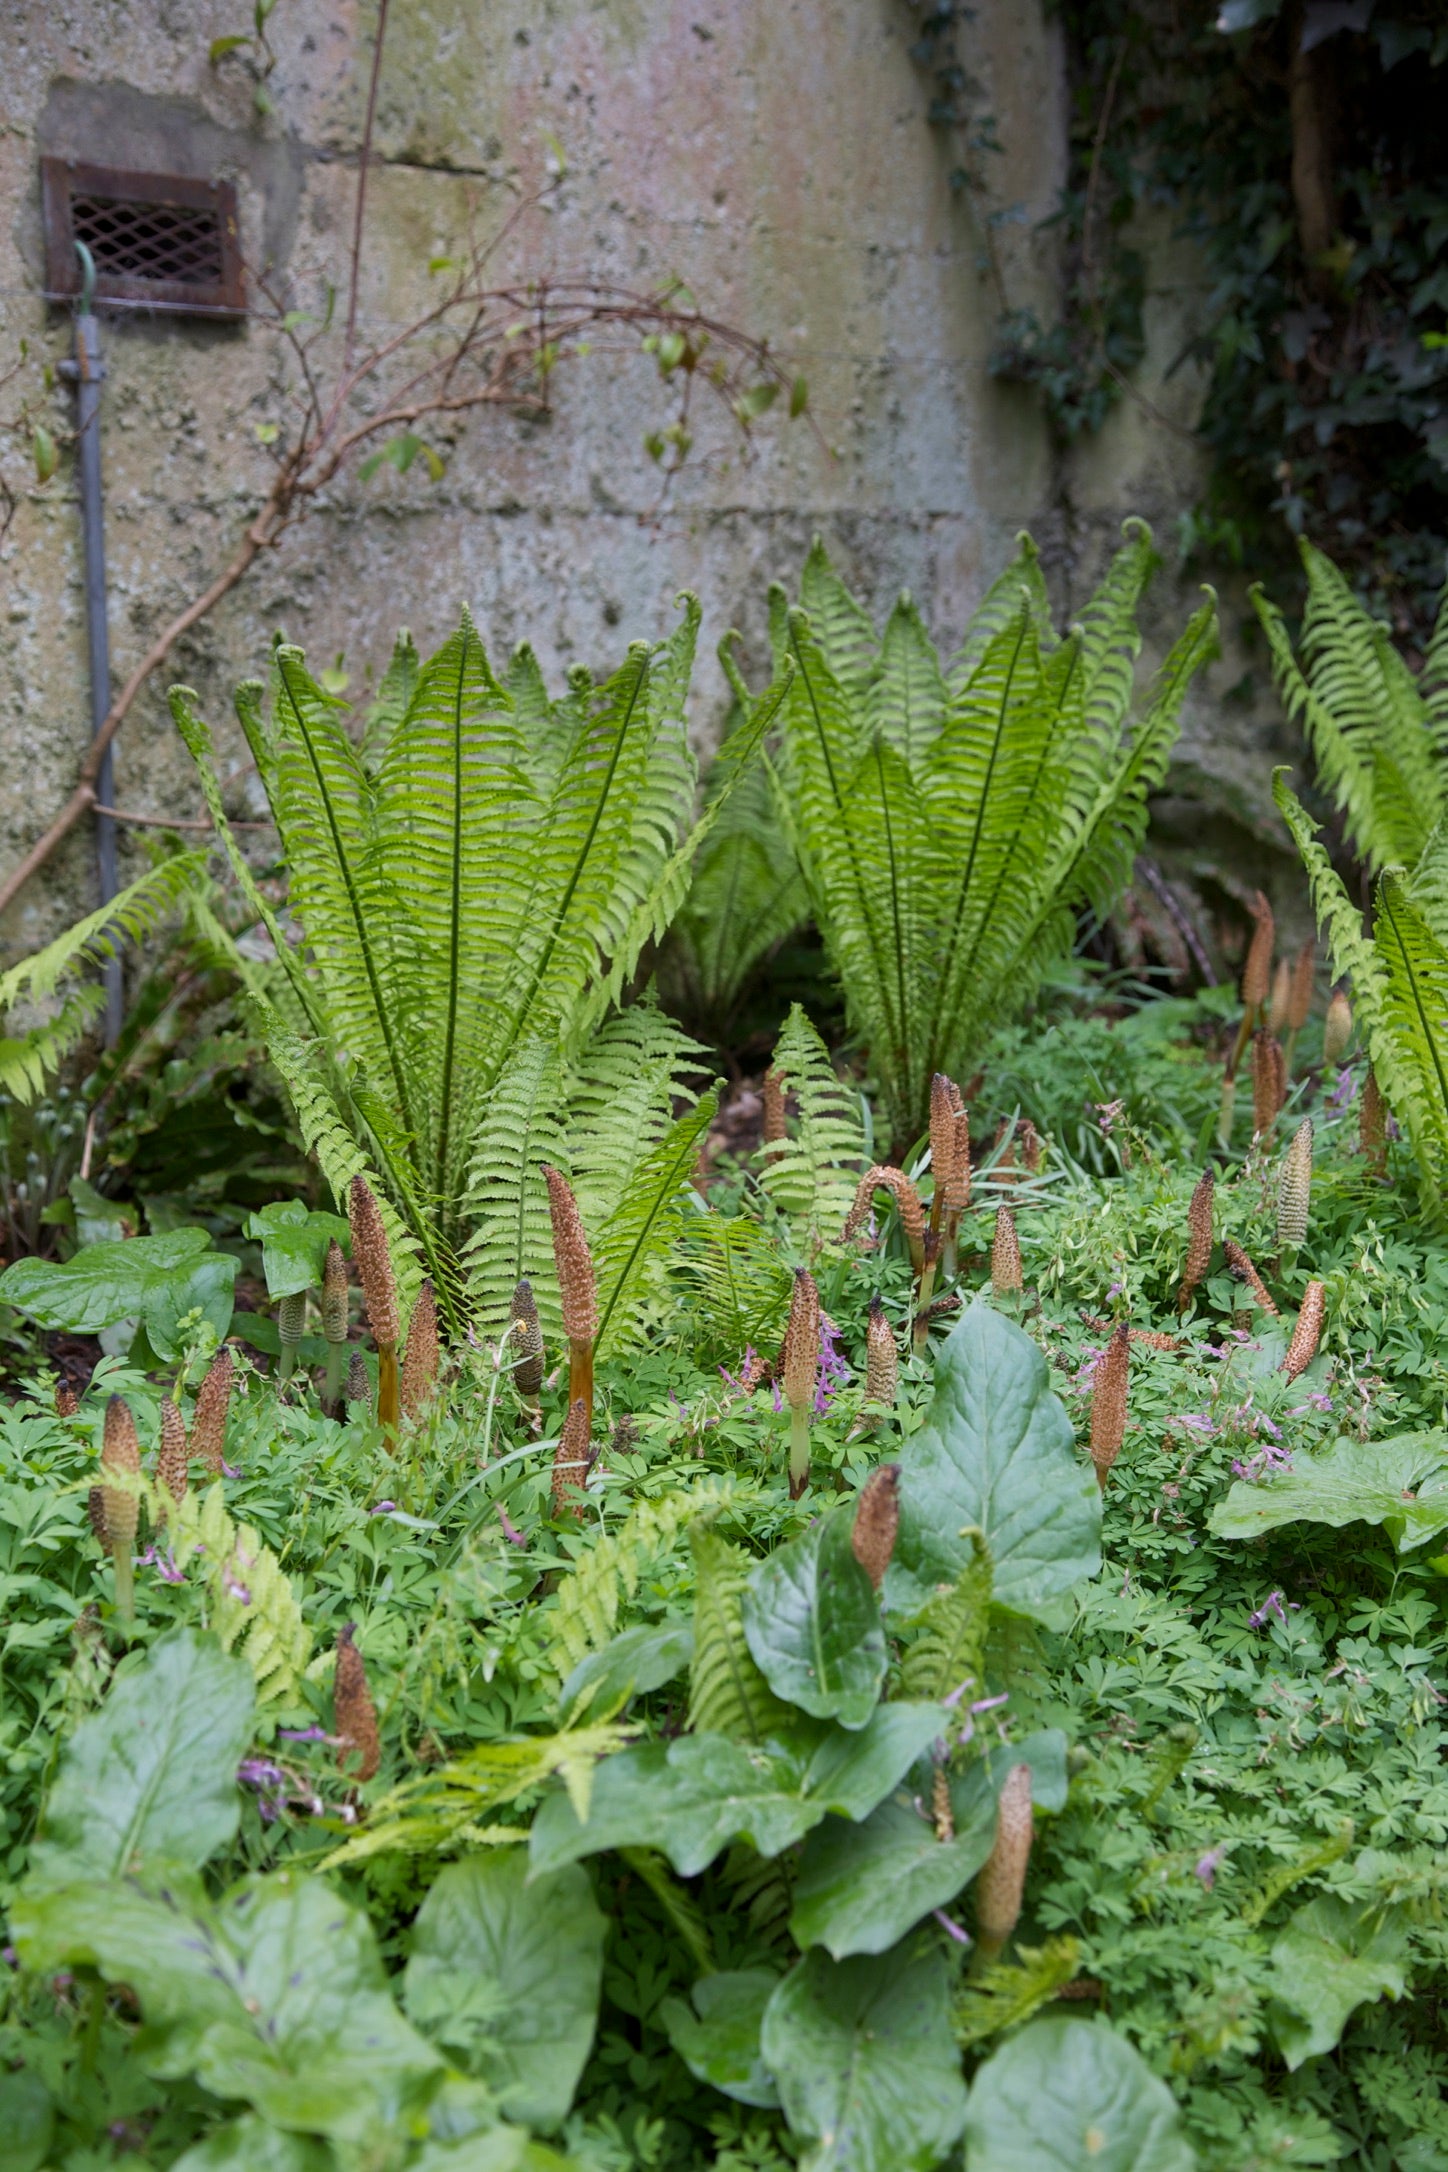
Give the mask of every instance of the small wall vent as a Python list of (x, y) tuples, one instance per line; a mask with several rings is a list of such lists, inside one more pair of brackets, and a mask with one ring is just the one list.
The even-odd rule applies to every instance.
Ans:
[(48, 300), (69, 301), (81, 292), (81, 269), (74, 243), (85, 243), (96, 266), (95, 302), (99, 306), (232, 318), (245, 314), (245, 294), (234, 187), (229, 182), (122, 170), (56, 158), (41, 160)]

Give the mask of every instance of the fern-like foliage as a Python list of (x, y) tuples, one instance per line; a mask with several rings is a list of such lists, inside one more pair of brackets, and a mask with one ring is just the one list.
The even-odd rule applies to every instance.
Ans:
[(560, 1582), (548, 1624), (551, 1661), (561, 1681), (588, 1654), (601, 1650), (615, 1633), (622, 1604), (636, 1595), (644, 1569), (674, 1542), (695, 1519), (710, 1519), (738, 1497), (738, 1489), (725, 1480), (709, 1480), (689, 1490), (669, 1493), (637, 1503), (621, 1527), (598, 1538)]
[(1078, 911), (1111, 903), (1146, 827), (1148, 796), (1162, 780), (1189, 681), (1215, 645), (1215, 605), (1210, 597), (1193, 617), (1135, 712), (1136, 607), (1154, 564), (1148, 531), (1135, 522), (1103, 582), (1066, 640), (1051, 633), (1036, 555), (1028, 544), (989, 594), (950, 668), (943, 670), (910, 599), (902, 599), (879, 642), (817, 541), (807, 561), (798, 608), (774, 590), (770, 612), (777, 673), (795, 667), (784, 705), (779, 806), (853, 1025), (866, 1044), (897, 1153), (925, 1130), (931, 1073), (965, 1074), (983, 1031), (1028, 999), (1046, 968), (1070, 944)]
[(220, 1480), (202, 1495), (190, 1491), (178, 1502), (156, 1488), (150, 1496), (153, 1521), (164, 1511), (167, 1541), (178, 1569), (199, 1560), (208, 1586), (210, 1625), (227, 1651), (235, 1649), (247, 1662), (256, 1678), (258, 1702), (288, 1708), (298, 1701), (313, 1642), (291, 1584), (277, 1558), (252, 1527), (234, 1522), (226, 1509)]
[(761, 1184), (767, 1196), (788, 1219), (800, 1249), (812, 1259), (824, 1244), (836, 1238), (851, 1206), (865, 1154), (864, 1122), (858, 1092), (839, 1079), (825, 1045), (800, 1006), (794, 1005), (776, 1044), (772, 1065), (786, 1092), (794, 1096), (798, 1110), (787, 1138), (764, 1146)]
[[(640, 642), (601, 686), (576, 673), (564, 700), (551, 703), (526, 656), (500, 680), (468, 615), (438, 653), (420, 665), (404, 641), (359, 749), (339, 703), (308, 674), (301, 652), (282, 644), (274, 652), (269, 714), (257, 686), (240, 689), (237, 709), (269, 799), (289, 880), (288, 912), (303, 934), (294, 946), (255, 884), (226, 822), (209, 735), (188, 689), (172, 689), (172, 711), (195, 760), (235, 876), (277, 948), (310, 1066), (308, 1127), (319, 1139), (348, 1131), (416, 1243), (445, 1303), (456, 1310), (464, 1278), (458, 1260), (488, 1203), (480, 1187), (479, 1141), (518, 1118), (493, 1100), (519, 1053), (539, 1043), (576, 1055), (618, 999), (646, 944), (662, 936), (686, 889), (689, 867), (772, 720), (768, 704), (755, 707), (704, 813), (691, 822), (696, 780), (684, 717), (699, 611), (688, 596), (678, 631), (657, 649)], [(625, 1136), (623, 1108), (607, 1121)], [(279, 1066), (295, 1093), (296, 1067)]]
[(966, 2049), (1025, 2022), (1077, 1975), (1080, 1961), (1080, 1942), (1068, 1935), (1049, 1940), (1040, 1948), (1017, 1948), (1017, 1958), (1010, 1962), (997, 1962), (965, 1980), (952, 2009), (952, 2025), (958, 2043)]
[(754, 1216), (743, 1211), (727, 1216), (709, 1212), (686, 1217), (678, 1264), (692, 1294), (688, 1312), (696, 1363), (738, 1366), (747, 1350), (769, 1353), (777, 1348), (784, 1331), (793, 1283), (780, 1249)]
[(1374, 620), (1331, 561), (1304, 539), (1299, 543), (1307, 579), (1307, 602), (1297, 657), (1279, 612), (1257, 587), (1251, 596), (1270, 645), (1277, 684), (1288, 714), (1301, 724), (1311, 748), (1320, 783), (1343, 814), (1352, 848), (1375, 875), (1390, 866), (1416, 866), (1430, 837), (1448, 811), (1448, 673), (1448, 598), (1441, 609), (1421, 682), (1415, 680), (1383, 625)]
[(161, 861), (103, 906), (0, 976), (0, 1015), (8, 1016), (20, 1002), (43, 1007), (68, 989), (56, 1013), (21, 1033), (0, 1040), (0, 1089), (25, 1105), (32, 1102), (93, 1024), (105, 998), (95, 985), (72, 986), (83, 972), (153, 932), (205, 879), (205, 855), (186, 852)]
[(1305, 861), (1318, 918), (1326, 935), (1334, 973), (1351, 978), (1355, 1021), (1370, 1055), (1377, 1081), (1395, 1116), (1408, 1133), (1423, 1180), (1426, 1201), (1439, 1222), (1448, 1219), (1448, 821), (1434, 831), (1412, 872), (1389, 870), (1377, 884), (1372, 931), (1365, 930), (1360, 912), (1317, 839), (1315, 825), (1278, 771), (1273, 794)]
[(722, 1733), (742, 1742), (762, 1743), (788, 1720), (789, 1712), (773, 1694), (749, 1651), (742, 1624), (742, 1594), (754, 1564), (751, 1557), (700, 1522), (689, 1531), (695, 1569), (694, 1650), (691, 1666), (688, 1723), (690, 1730)]
[[(801, 873), (778, 819), (771, 776), (765, 763), (751, 764), (728, 797), (711, 834), (697, 850), (688, 895), (673, 922), (657, 963), (660, 989), (669, 1006), (723, 1040), (761, 966), (807, 918), (809, 907)], [(729, 784), (729, 750), (736, 733), (749, 730), (751, 703), (736, 701), (721, 752), (705, 780), (705, 807)]]
[(979, 1685), (984, 1681), (984, 1652), (990, 1622), (993, 1576), (990, 1554), (977, 1534), (974, 1554), (953, 1585), (942, 1587), (933, 1594), (918, 1617), (919, 1633), (902, 1654), (899, 1679), (899, 1695), (912, 1700), (937, 1702), (958, 1692), (967, 1680)]

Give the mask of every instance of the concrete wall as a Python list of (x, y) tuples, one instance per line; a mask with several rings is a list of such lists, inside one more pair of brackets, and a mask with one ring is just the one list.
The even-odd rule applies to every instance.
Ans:
[[(663, 632), (679, 585), (701, 592), (708, 643), (738, 624), (758, 655), (767, 581), (792, 576), (816, 528), (877, 609), (908, 584), (947, 641), (1024, 524), (1042, 536), (1064, 608), (1076, 601), (1127, 511), (1169, 520), (1191, 485), (1191, 449), (1139, 409), (1126, 408), (1093, 446), (1066, 463), (1055, 457), (1032, 399), (987, 373), (997, 299), (983, 272), (977, 214), (948, 184), (952, 155), (926, 121), (930, 88), (910, 54), (916, 22), (897, 0), (394, 0), (381, 91), (361, 302), (368, 332), (407, 321), (428, 289), (426, 264), (473, 220), (494, 223), (544, 178), (550, 133), (566, 150), (570, 173), (554, 211), (526, 218), (503, 259), (515, 270), (593, 271), (642, 288), (678, 272), (712, 313), (764, 333), (806, 374), (824, 447), (802, 425), (765, 431), (747, 450), (716, 420), (666, 500), (640, 440), (664, 412), (652, 363), (621, 353), (598, 353), (569, 376), (546, 426), (493, 413), (461, 430), (440, 485), (421, 473), (346, 481), (181, 647), (127, 722), (118, 746), (116, 798), (125, 809), (195, 816), (200, 797), (163, 705), (168, 678), (189, 680), (222, 722), (232, 680), (257, 670), (277, 626), (328, 665), (341, 653), (355, 694), (383, 664), (399, 622), (434, 644), (466, 599), (497, 650), (527, 635), (550, 670), (617, 657), (626, 638)], [(37, 157), (44, 152), (234, 176), (248, 256), (298, 308), (344, 277), (374, 10), (349, 0), (281, 0), (271, 20), (273, 113), (258, 120), (244, 62), (207, 63), (210, 40), (247, 27), (240, 0), (21, 0), (7, 51), (7, 127), (0, 135), (0, 275), (8, 361), (24, 338), (35, 366), (67, 350), (67, 321), (44, 304)], [(268, 478), (256, 427), (275, 418), (284, 359), (267, 330), (128, 317), (108, 321), (104, 435), (113, 656), (118, 677), (229, 555)], [(66, 795), (88, 731), (77, 511), (68, 463), (48, 489), (26, 491), (0, 557), (0, 866), (11, 866)], [(1063, 59), (1038, 0), (981, 0), (969, 53), (1006, 152), (990, 169), (1011, 301), (1050, 309), (1050, 244), (1032, 230), (1053, 206), (1065, 158)], [(79, 832), (0, 927), (9, 956), (44, 939), (93, 897), (89, 839)], [(1187, 767), (1217, 768), (1215, 702), (1202, 696)], [(707, 650), (696, 701), (701, 736), (717, 724), (723, 688)], [(1153, 392), (1188, 421), (1195, 388), (1181, 377)], [(1192, 272), (1159, 302), (1163, 354)], [(1164, 639), (1183, 605), (1169, 580), (1158, 605)], [(68, 394), (55, 392), (52, 422), (68, 421)]]

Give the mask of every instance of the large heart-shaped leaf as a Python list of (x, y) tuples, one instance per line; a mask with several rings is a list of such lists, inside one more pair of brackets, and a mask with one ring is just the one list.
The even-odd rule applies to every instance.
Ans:
[(191, 2075), (218, 2097), (240, 2099), (277, 2127), (368, 2143), (420, 2110), (443, 2073), (442, 2058), (406, 2021), (393, 2003), (370, 1925), (362, 1911), (313, 1878), (284, 1872), (245, 1883), (213, 1909), (194, 1886), (152, 1897), (126, 1882), (76, 1884), (22, 1896), (13, 1918), (28, 1965), (89, 1962), (109, 1981), (126, 1983), (140, 2001), (145, 2027), (136, 2052), (146, 2070), (166, 2080)]
[(594, 2039), (606, 1925), (585, 1873), (575, 1865), (528, 1882), (528, 1863), (523, 1849), (507, 1847), (451, 1865), (438, 1877), (415, 1920), (413, 1949), (404, 1977), (404, 2005), (413, 2022), (491, 2087), (505, 2116), (549, 2130), (566, 2116)]
[(178, 1357), (177, 1325), (186, 1314), (199, 1309), (221, 1338), (230, 1327), (237, 1260), (211, 1249), (210, 1234), (204, 1229), (188, 1228), (152, 1236), (88, 1245), (65, 1263), (29, 1258), (16, 1261), (0, 1275), (0, 1299), (31, 1315), (41, 1326), (91, 1335), (124, 1319), (141, 1318), (153, 1352), (165, 1361)]
[(869, 1576), (854, 1556), (851, 1540), (855, 1504), (844, 1502), (816, 1521), (802, 1536), (773, 1553), (753, 1570), (742, 1600), (743, 1625), (751, 1653), (775, 1694), (814, 1716), (836, 1719), (847, 1728), (862, 1728), (875, 1707), (886, 1672), (887, 1654), (878, 1598)]
[(674, 2048), (695, 2076), (733, 2098), (751, 2106), (771, 2108), (779, 2105), (778, 2089), (764, 2063), (760, 2046), (764, 2013), (780, 1978), (770, 1969), (752, 1969), (707, 1975), (694, 1984), (691, 2005), (676, 1997), (663, 2000), (658, 2013)]
[(1448, 1525), (1448, 1434), (1415, 1433), (1364, 1443), (1341, 1436), (1323, 1451), (1295, 1451), (1291, 1467), (1256, 1482), (1238, 1480), (1210, 1514), (1210, 1529), (1229, 1538), (1253, 1537), (1284, 1524), (1307, 1521), (1337, 1528), (1356, 1522), (1385, 1525), (1400, 1553), (1419, 1547)]
[(775, 2078), (791, 2133), (812, 2145), (801, 2162), (807, 2172), (930, 2172), (961, 2131), (966, 2099), (959, 2058), (949, 2025), (949, 1976), (939, 1950), (909, 1942), (883, 1958), (834, 1961), (816, 1948), (781, 1981), (766, 2010), (762, 2039), (764, 2061)]
[(892, 1607), (919, 1607), (938, 1584), (953, 1583), (972, 1558), (968, 1529), (980, 1529), (991, 1553), (995, 1602), (1025, 1615), (1039, 1615), (1059, 1596), (1100, 1569), (1101, 1502), (1094, 1473), (1075, 1453), (1071, 1420), (1051, 1389), (1045, 1360), (1029, 1337), (983, 1301), (968, 1308), (937, 1353), (934, 1395), (925, 1426), (905, 1443), (900, 1455), (900, 1527), (886, 1591)]
[(1407, 1923), (1402, 1907), (1354, 1906), (1334, 1895), (1323, 1895), (1298, 1909), (1272, 1947), (1274, 2005), (1271, 2010), (1273, 2033), (1290, 2071), (1335, 2047), (1352, 2012), (1361, 2004), (1387, 1996), (1400, 1999), (1406, 1989)]
[(972, 2172), (1112, 2172), (1192, 2172), (1197, 2158), (1184, 2136), (1175, 2098), (1130, 2045), (1105, 2023), (1054, 2016), (1032, 2022), (981, 2066), (972, 2084), (965, 2125), (967, 2161)]
[(532, 1876), (601, 1850), (625, 1847), (658, 1847), (684, 1877), (696, 1875), (735, 1838), (745, 1837), (763, 1856), (773, 1856), (799, 1839), (831, 1811), (855, 1821), (866, 1816), (948, 1724), (948, 1715), (936, 1705), (901, 1704), (879, 1707), (865, 1728), (853, 1734), (832, 1726), (758, 1749), (709, 1732), (634, 1748), (602, 1760), (594, 1771), (588, 1818), (580, 1822), (569, 1796), (561, 1792), (544, 1801), (531, 1829), (530, 1856)]
[(255, 1701), (255, 1679), (244, 1659), (223, 1653), (214, 1637), (183, 1628), (159, 1639), (137, 1668), (119, 1677), (100, 1711), (80, 1723), (62, 1756), (31, 1854), (31, 1883), (153, 1874), (160, 1866), (198, 1869), (234, 1836), (239, 1819), (236, 1769), (250, 1739)]
[(175, 2161), (171, 2172), (334, 2172), (336, 2159), (326, 2144), (314, 2138), (285, 2132), (251, 2114), (218, 2128)]
[(800, 1946), (823, 1945), (835, 1957), (888, 1951), (920, 1918), (952, 1901), (981, 1867), (994, 1844), (997, 1795), (1012, 1764), (1031, 1765), (1036, 1808), (1059, 1810), (1066, 1800), (1065, 1737), (1059, 1730), (1042, 1730), (1016, 1745), (999, 1746), (955, 1777), (951, 1787), (954, 1839), (939, 1839), (929, 1797), (930, 1775), (919, 1771), (858, 1825), (827, 1817), (807, 1838), (795, 1884), (790, 1930)]
[(327, 1248), (334, 1239), (346, 1253), (351, 1251), (349, 1222), (336, 1215), (307, 1209), (301, 1201), (272, 1202), (248, 1217), (247, 1235), (262, 1241), (263, 1271), (269, 1295), (274, 1299), (307, 1291), (321, 1284)]

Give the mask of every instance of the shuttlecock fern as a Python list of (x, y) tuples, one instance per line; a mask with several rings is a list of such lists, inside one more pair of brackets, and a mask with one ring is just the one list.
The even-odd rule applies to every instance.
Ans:
[(879, 641), (817, 541), (806, 564), (798, 609), (772, 591), (771, 627), (777, 673), (794, 666), (784, 703), (779, 802), (852, 1024), (867, 1045), (893, 1144), (901, 1151), (925, 1130), (932, 1073), (966, 1076), (982, 1031), (1028, 999), (1046, 967), (1069, 945), (1079, 909), (1108, 905), (1126, 878), (1175, 737), (1186, 686), (1215, 643), (1215, 608), (1210, 598), (1195, 614), (1133, 718), (1136, 606), (1154, 564), (1148, 532), (1138, 522), (1067, 640), (1051, 634), (1034, 552), (1027, 546), (990, 594), (953, 665), (944, 673), (910, 600), (902, 600)]
[(294, 1061), (278, 1063), (330, 1183), (347, 1159), (360, 1160), (411, 1236), (445, 1308), (457, 1313), (465, 1277), (457, 1261), (473, 1232), (479, 1142), (500, 1082), (517, 1053), (536, 1040), (576, 1055), (618, 999), (646, 944), (661, 937), (683, 898), (693, 857), (722, 814), (786, 690), (780, 685), (734, 736), (711, 800), (694, 820), (696, 774), (683, 716), (698, 629), (698, 603), (686, 597), (681, 625), (664, 644), (634, 643), (620, 668), (599, 685), (576, 673), (564, 700), (550, 703), (527, 665), (500, 680), (467, 613), (441, 651), (414, 669), (404, 653), (387, 717), (358, 748), (339, 703), (308, 674), (301, 652), (282, 643), (275, 651), (269, 716), (257, 688), (242, 689), (237, 705), (280, 836), (295, 945), (251, 877), (226, 821), (208, 732), (187, 689), (172, 690), (173, 715), (195, 758), (233, 873), (274, 942), (287, 982)]
[(742, 1623), (742, 1594), (755, 1563), (743, 1549), (731, 1545), (703, 1524), (694, 1524), (690, 1536), (695, 1568), (694, 1646), (691, 1668), (688, 1724), (692, 1730), (721, 1733), (741, 1741), (760, 1743), (786, 1721), (789, 1714), (772, 1692), (749, 1651)]
[(1330, 560), (1304, 539), (1299, 545), (1308, 582), (1299, 658), (1293, 650), (1280, 613), (1257, 588), (1252, 599), (1269, 640), (1278, 688), (1287, 711), (1306, 731), (1321, 785), (1345, 817), (1349, 842), (1375, 875), (1392, 866), (1414, 867), (1448, 808), (1448, 768), (1443, 757), (1448, 710), (1443, 698), (1442, 658), (1448, 655), (1448, 599), (1440, 611), (1424, 681), (1417, 681), (1393, 645), (1387, 629), (1373, 619)]
[(767, 1196), (788, 1219), (800, 1249), (811, 1255), (825, 1243), (837, 1241), (840, 1228), (849, 1212), (865, 1154), (864, 1127), (858, 1091), (840, 1080), (823, 1042), (799, 1004), (794, 1005), (776, 1044), (772, 1069), (785, 1092), (794, 1096), (798, 1113), (784, 1138), (764, 1146), (760, 1182)]
[(1351, 978), (1355, 1022), (1368, 1050), (1374, 1076), (1390, 1108), (1410, 1137), (1431, 1209), (1440, 1221), (1448, 1216), (1448, 825), (1434, 831), (1412, 872), (1389, 870), (1378, 881), (1371, 934), (1317, 837), (1315, 825), (1278, 772), (1273, 793), (1306, 863), (1316, 911), (1327, 938), (1334, 974)]

